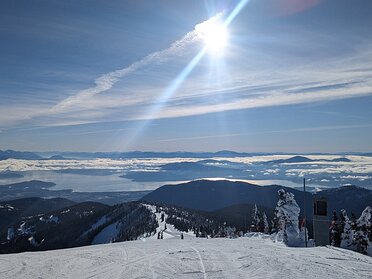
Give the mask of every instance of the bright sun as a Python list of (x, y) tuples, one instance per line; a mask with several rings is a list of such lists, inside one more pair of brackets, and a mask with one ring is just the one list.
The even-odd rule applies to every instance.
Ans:
[(214, 22), (205, 26), (200, 30), (200, 34), (209, 53), (210, 52), (214, 54), (219, 53), (220, 53), (224, 50), (227, 44), (228, 40), (228, 32), (226, 27), (221, 24)]

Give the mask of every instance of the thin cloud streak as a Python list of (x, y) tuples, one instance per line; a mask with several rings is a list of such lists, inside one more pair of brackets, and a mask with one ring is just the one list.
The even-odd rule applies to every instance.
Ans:
[[(10, 113), (5, 115), (1, 115), (0, 119), (0, 123), (13, 125), (19, 121), (31, 120), (37, 118), (48, 117), (52, 117), (68, 113), (75, 112), (81, 114), (80, 112), (86, 110), (99, 108), (102, 103), (100, 99), (94, 106), (95, 101), (94, 100), (97, 95), (108, 91), (118, 82), (123, 78), (129, 76), (139, 70), (148, 66), (165, 63), (172, 58), (182, 55), (186, 49), (196, 43), (201, 41), (200, 33), (203, 28), (214, 22), (215, 22), (222, 18), (224, 12), (220, 12), (207, 20), (196, 25), (193, 31), (188, 32), (184, 37), (174, 42), (167, 48), (163, 50), (154, 52), (148, 55), (142, 59), (122, 69), (110, 72), (97, 78), (94, 86), (83, 90), (74, 95), (68, 97), (51, 107), (43, 106), (31, 109), (25, 113), (24, 109), (20, 109), (20, 113)], [(136, 103), (139, 101), (129, 99), (128, 103), (132, 102)]]
[(372, 128), (372, 122), (371, 124), (349, 125), (327, 126), (313, 127), (293, 129), (277, 130), (257, 132), (247, 133), (237, 133), (227, 134), (211, 135), (192, 137), (184, 137), (158, 140), (158, 142), (167, 142), (188, 141), (206, 139), (217, 138), (236, 137), (252, 135), (263, 134), (272, 134), (283, 133), (310, 132), (319, 131), (340, 130), (349, 129), (368, 128)]
[(166, 49), (152, 53), (125, 68), (108, 73), (101, 76), (95, 80), (95, 86), (84, 90), (73, 96), (71, 96), (60, 102), (54, 106), (49, 110), (50, 113), (63, 112), (67, 110), (73, 106), (81, 103), (85, 100), (109, 90), (122, 78), (129, 75), (142, 68), (152, 64), (162, 63), (168, 60), (169, 58), (179, 54), (188, 46), (200, 40), (199, 31), (197, 30), (211, 23), (209, 22), (214, 22), (222, 16), (222, 12), (203, 22), (197, 25), (194, 30), (186, 34), (183, 38), (172, 43), (170, 47)]

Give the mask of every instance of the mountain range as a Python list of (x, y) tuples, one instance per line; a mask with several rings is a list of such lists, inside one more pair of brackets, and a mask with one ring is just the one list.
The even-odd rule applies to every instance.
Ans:
[(304, 210), (303, 203), (305, 198), (306, 206), (307, 218), (311, 220), (313, 196), (324, 197), (328, 199), (328, 215), (331, 217), (333, 210), (338, 211), (344, 209), (357, 215), (361, 213), (365, 207), (372, 204), (372, 191), (361, 187), (353, 186), (352, 185), (329, 189), (318, 192), (314, 195), (308, 192), (303, 192), (292, 188), (276, 185), (260, 186), (244, 182), (225, 180), (197, 180), (189, 182), (175, 185), (164, 185), (144, 196), (141, 200), (169, 204), (197, 210), (210, 211), (214, 211), (231, 206), (243, 204), (256, 204), (263, 207), (275, 209), (277, 201), (277, 193), (279, 189), (284, 189), (289, 192), (293, 193), (302, 213)]
[[(293, 155), (294, 157), (289, 159), (288, 163), (293, 162), (304, 162), (312, 160), (303, 156), (299, 156), (294, 153), (287, 153), (275, 152), (271, 153), (263, 152), (238, 152), (227, 150), (223, 150), (215, 152), (186, 152), (182, 151), (172, 152), (156, 152), (140, 151), (118, 152), (42, 152), (37, 152), (17, 151), (8, 149), (10, 150), (0, 150), (0, 160), (13, 159), (38, 160), (41, 159), (60, 160), (71, 159), (88, 159), (99, 158), (122, 159), (145, 158), (201, 158), (199, 159), (208, 158), (212, 158), (245, 157), (271, 155)], [(372, 153), (366, 153), (345, 152), (338, 154), (344, 156), (349, 155), (372, 156)], [(341, 157), (334, 160), (328, 160), (331, 162), (347, 162), (346, 158)], [(333, 154), (321, 153), (313, 153), (310, 155), (331, 155)], [(281, 163), (279, 159), (276, 163)], [(282, 163), (286, 163), (288, 161), (283, 161)], [(276, 159), (271, 162), (275, 163)]]

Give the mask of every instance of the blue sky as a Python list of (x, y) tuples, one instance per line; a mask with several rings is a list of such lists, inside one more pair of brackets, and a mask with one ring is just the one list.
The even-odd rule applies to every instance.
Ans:
[(225, 149), (254, 152), (315, 152), (372, 151), (372, 51), (372, 3), (368, 0), (252, 0), (247, 2), (228, 27), (229, 39), (223, 53), (216, 56), (207, 51), (181, 83), (179, 77), (186, 67), (205, 46), (196, 29), (217, 18), (224, 21), (241, 1), (174, 1), (168, 0), (140, 1), (1, 1), (0, 6), (0, 101), (0, 149), (47, 151), (110, 151), (139, 150), (172, 151), (176, 150), (211, 151)]

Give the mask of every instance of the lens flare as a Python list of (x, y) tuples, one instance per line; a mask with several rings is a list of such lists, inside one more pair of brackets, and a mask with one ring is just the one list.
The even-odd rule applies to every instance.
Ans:
[(228, 40), (228, 32), (226, 28), (222, 25), (216, 24), (214, 24), (208, 28), (205, 33), (204, 42), (208, 50), (214, 53), (216, 52), (220, 52), (224, 50), (227, 44)]
[(226, 27), (226, 26), (217, 22), (211, 22), (211, 23), (201, 26), (197, 30), (198, 33), (200, 37), (203, 41), (208, 52), (213, 53), (220, 53), (226, 48), (228, 40), (228, 31)]

